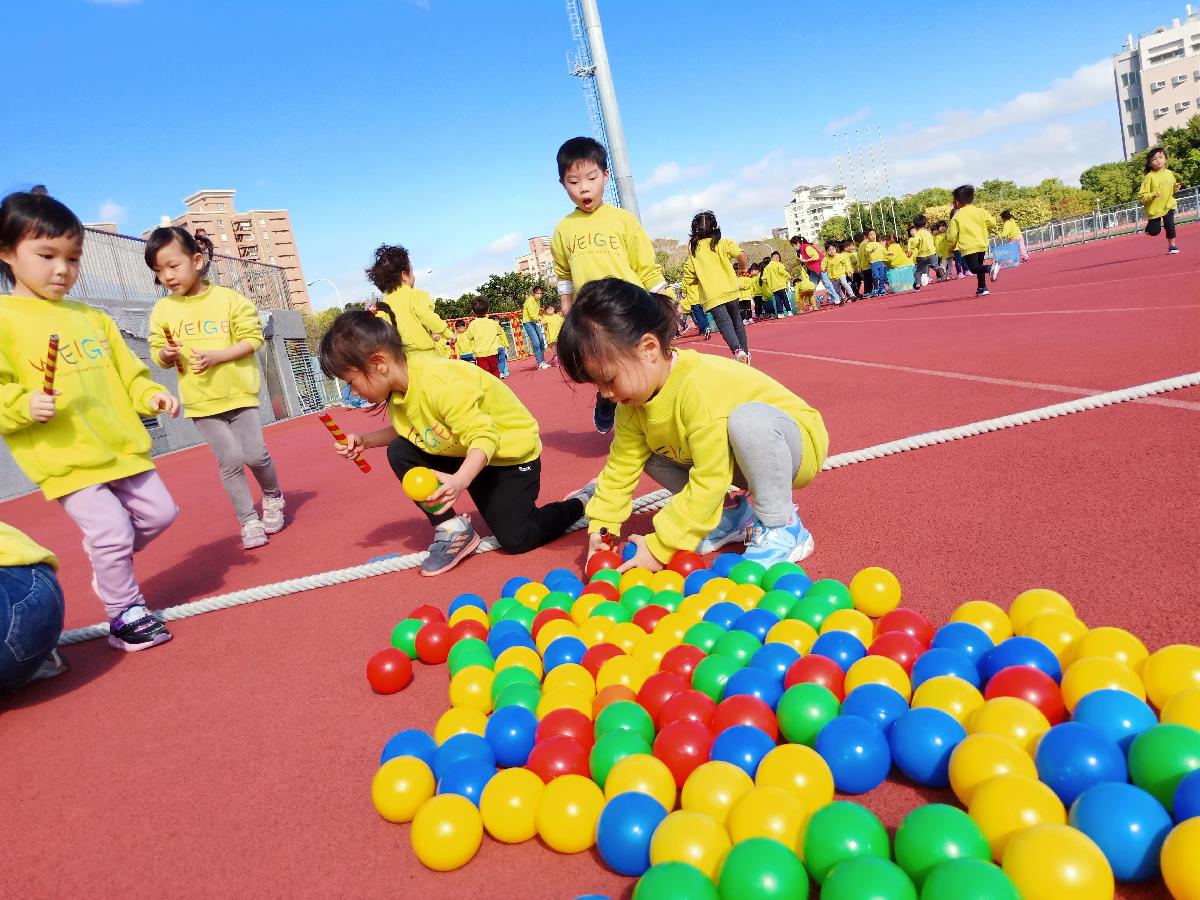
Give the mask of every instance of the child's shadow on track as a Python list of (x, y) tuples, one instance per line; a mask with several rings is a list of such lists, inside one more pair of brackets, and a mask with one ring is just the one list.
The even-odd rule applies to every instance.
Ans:
[[(607, 456), (612, 434), (600, 435), (593, 428), (589, 430), (571, 430), (543, 431), (541, 435), (543, 446), (578, 458), (602, 460)], [(599, 468), (590, 475), (594, 476)]]
[(964, 295), (964, 296), (933, 299), (925, 301), (893, 306), (889, 309), (897, 310), (922, 307), (932, 305), (961, 302), (971, 300), (978, 300), (979, 298), (973, 295)]
[(127, 655), (108, 647), (105, 639), (97, 639), (59, 649), (70, 666), (69, 670), (54, 678), (34, 682), (23, 688), (8, 694), (0, 694), (0, 718), (7, 711), (41, 704), (65, 695), (104, 675)]

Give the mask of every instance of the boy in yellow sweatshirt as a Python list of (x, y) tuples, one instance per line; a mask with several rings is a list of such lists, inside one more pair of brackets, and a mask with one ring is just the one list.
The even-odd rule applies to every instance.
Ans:
[(521, 319), (522, 328), (531, 353), (535, 357), (537, 369), (545, 369), (550, 367), (545, 360), (546, 343), (542, 329), (541, 314), (541, 303), (544, 289), (539, 285), (535, 285), (530, 294), (523, 303)]
[(890, 292), (887, 279), (887, 272), (886, 253), (884, 245), (877, 240), (875, 229), (868, 229), (863, 240), (859, 245), (860, 260), (865, 262), (870, 273), (872, 285), (870, 296), (882, 296)]
[(564, 320), (562, 316), (554, 306), (548, 306), (543, 310), (542, 317), (546, 335), (547, 355), (552, 366), (557, 366), (557, 346), (558, 336)]
[(488, 317), (489, 303), (484, 297), (476, 296), (470, 302), (471, 309), (475, 317), (467, 326), (465, 334), (473, 349), (475, 364), (499, 378), (500, 374), (498, 359), (499, 350), (505, 341), (502, 329), (498, 322)]
[(1174, 195), (1182, 186), (1176, 176), (1167, 166), (1166, 150), (1157, 145), (1148, 151), (1145, 162), (1145, 173), (1139, 189), (1139, 199), (1143, 204), (1147, 217), (1146, 233), (1155, 237), (1164, 227), (1170, 255), (1180, 253), (1176, 243), (1175, 212), (1177, 203)]
[(910, 239), (913, 247), (913, 254), (915, 262), (914, 281), (914, 290), (919, 290), (928, 279), (928, 272), (932, 269), (936, 272), (938, 260), (938, 254), (933, 234), (929, 229), (927, 217), (923, 214), (919, 214), (912, 220), (913, 235)]
[[(667, 287), (661, 268), (656, 261), (652, 242), (640, 223), (627, 211), (604, 204), (603, 198), (609, 175), (607, 154), (603, 145), (589, 137), (574, 137), (560, 147), (556, 158), (560, 181), (576, 208), (556, 226), (551, 243), (559, 294), (564, 317), (568, 316), (575, 295), (587, 282), (604, 277), (615, 277), (642, 286), (652, 293), (664, 292)], [(613, 429), (616, 406), (598, 393), (594, 413), (594, 424), (598, 433), (607, 434)]]
[(956, 188), (953, 192), (954, 209), (948, 231), (948, 239), (950, 247), (961, 252), (965, 266), (977, 279), (976, 297), (989, 296), (986, 279), (989, 273), (993, 282), (998, 279), (1000, 268), (994, 261), (989, 267), (985, 263), (990, 234), (998, 226), (990, 213), (974, 204), (975, 188), (967, 183)]

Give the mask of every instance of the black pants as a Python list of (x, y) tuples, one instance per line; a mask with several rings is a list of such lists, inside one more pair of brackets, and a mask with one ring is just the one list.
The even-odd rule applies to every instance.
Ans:
[(741, 318), (738, 301), (734, 300), (716, 306), (709, 310), (723, 338), (733, 354), (740, 350), (748, 352), (748, 345), (744, 323)]
[(869, 296), (874, 290), (874, 279), (871, 269), (868, 267), (861, 271), (863, 291), (863, 296)]
[(1170, 209), (1164, 216), (1158, 217), (1148, 220), (1145, 230), (1146, 233), (1152, 236), (1156, 236), (1165, 226), (1166, 238), (1173, 243), (1176, 237), (1175, 216), (1175, 209)]
[(753, 317), (752, 302), (748, 299), (744, 299), (737, 301), (739, 302), (740, 312), (743, 323), (749, 322)]
[[(524, 553), (535, 549), (560, 536), (583, 515), (583, 503), (578, 499), (551, 503), (539, 508), (536, 504), (540, 487), (540, 459), (517, 465), (487, 465), (466, 489), (503, 549), (511, 553)], [(444, 472), (451, 458), (430, 454), (404, 438), (399, 437), (388, 446), (388, 460), (396, 477), (401, 479), (412, 467), (423, 466)], [(420, 507), (434, 525), (454, 517), (456, 513), (452, 509), (434, 515)]]
[(989, 267), (983, 263), (987, 252), (981, 251), (975, 253), (963, 254), (962, 258), (964, 263), (970, 272), (977, 276), (978, 291), (986, 290), (986, 276)]

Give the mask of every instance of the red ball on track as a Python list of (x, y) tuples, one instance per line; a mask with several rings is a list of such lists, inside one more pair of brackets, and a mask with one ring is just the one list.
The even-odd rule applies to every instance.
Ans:
[(576, 774), (589, 778), (589, 751), (572, 738), (565, 735), (555, 735), (536, 743), (527, 760), (526, 767), (540, 777), (544, 783), (548, 783), (561, 775)]
[(632, 618), (632, 622), (648, 634), (652, 632), (662, 618), (669, 614), (669, 610), (656, 604), (650, 604), (636, 611)]
[(376, 693), (389, 694), (402, 690), (411, 683), (413, 676), (412, 663), (404, 652), (396, 648), (388, 647), (374, 654), (369, 660), (367, 666), (367, 678), (371, 687)]
[(678, 693), (688, 690), (690, 681), (674, 673), (660, 671), (649, 676), (643, 684), (637, 693), (637, 701), (650, 715), (652, 719), (657, 719), (660, 711), (665, 703)]
[(419, 659), (427, 664), (436, 665), (445, 663), (452, 643), (450, 628), (443, 622), (434, 621), (426, 624), (418, 631), (415, 640), (415, 645)]
[(656, 724), (660, 731), (671, 723), (683, 719), (691, 719), (708, 728), (716, 708), (715, 700), (699, 690), (688, 689), (676, 694), (663, 704), (656, 717)]
[(682, 676), (690, 682), (694, 670), (700, 661), (706, 657), (704, 650), (696, 646), (688, 644), (682, 644), (668, 650), (660, 662), (660, 670), (673, 672)]
[(816, 655), (810, 655), (795, 661), (785, 674), (784, 684), (785, 690), (799, 683), (815, 683), (827, 688), (841, 701), (845, 699), (844, 680), (845, 674), (837, 662), (827, 657)]
[(536, 639), (542, 627), (550, 621), (557, 620), (562, 620), (571, 621), (571, 616), (566, 611), (554, 607), (541, 610), (535, 615), (531, 627), (531, 636)]
[(735, 695), (725, 699), (717, 705), (709, 723), (709, 728), (715, 736), (727, 729), (739, 725), (748, 725), (759, 729), (771, 736), (774, 740), (778, 740), (778, 724), (774, 713), (768, 704), (751, 695)]
[(916, 638), (904, 631), (890, 631), (879, 635), (872, 643), (868, 651), (868, 655), (880, 655), (891, 659), (899, 664), (907, 674), (910, 674), (916, 659), (924, 653), (926, 648)]
[(487, 641), (488, 628), (479, 621), (465, 619), (450, 627), (450, 639), (452, 644), (469, 637)]
[(430, 604), (424, 604), (412, 611), (407, 618), (414, 618), (426, 623), (437, 622), (446, 622), (446, 615), (438, 608)]
[(876, 637), (888, 632), (904, 632), (916, 640), (924, 649), (928, 648), (935, 634), (935, 630), (929, 621), (920, 613), (915, 610), (901, 607), (893, 610), (880, 617), (876, 623), (875, 632)]
[(556, 736), (564, 736), (572, 739), (589, 752), (594, 742), (593, 722), (585, 714), (574, 708), (564, 707), (549, 712), (538, 724), (535, 734), (535, 745)]
[(595, 679), (604, 662), (616, 656), (625, 655), (621, 647), (611, 643), (603, 642), (594, 645), (585, 651), (580, 663)]
[(1047, 674), (1031, 666), (1011, 666), (1000, 670), (989, 681), (984, 692), (985, 701), (998, 697), (1014, 697), (1027, 701), (1040, 710), (1052, 726), (1062, 723), (1066, 717), (1066, 710), (1059, 685)]
[(586, 579), (590, 580), (597, 572), (606, 569), (617, 569), (624, 563), (619, 554), (610, 551), (600, 550), (593, 554), (587, 562), (584, 570)]
[(617, 587), (605, 581), (597, 581), (589, 584), (584, 591), (584, 595), (590, 594), (602, 597), (606, 600), (615, 602), (620, 599), (620, 592)]
[(703, 557), (693, 552), (680, 550), (676, 552), (668, 563), (667, 568), (685, 577), (685, 578), (694, 571), (705, 568)]
[(682, 718), (668, 724), (658, 733), (653, 745), (653, 754), (667, 765), (675, 780), (677, 787), (682, 788), (688, 777), (697, 767), (708, 760), (713, 738), (712, 734), (701, 722), (688, 718)]

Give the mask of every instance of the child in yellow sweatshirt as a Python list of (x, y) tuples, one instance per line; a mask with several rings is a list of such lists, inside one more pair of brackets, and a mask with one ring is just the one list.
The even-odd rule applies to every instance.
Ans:
[[(618, 404), (617, 426), (609, 454), (589, 505), (589, 555), (602, 548), (602, 530), (616, 536), (630, 515), (633, 492), (644, 471), (675, 495), (654, 517), (652, 535), (630, 537), (637, 553), (621, 567), (662, 570), (680, 550), (705, 553), (744, 538), (746, 545), (743, 557), (767, 566), (786, 560), (800, 561), (813, 552), (813, 539), (800, 520), (791, 491), (810, 483), (824, 462), (829, 440), (819, 413), (765, 373), (723, 357), (671, 348), (675, 314), (666, 300), (618, 279), (601, 279), (582, 290), (560, 336), (560, 356), (565, 374), (577, 383), (592, 383)], [(742, 494), (725, 506), (731, 484), (748, 489), (754, 500)]]
[(454, 334), (444, 321), (435, 313), (432, 299), (428, 293), (415, 287), (415, 277), (409, 253), (403, 246), (383, 244), (376, 249), (374, 262), (366, 271), (367, 278), (384, 294), (384, 298), (395, 313), (406, 350), (409, 354), (424, 353), (435, 355), (434, 345), (436, 340), (453, 340)]
[(546, 342), (546, 353), (551, 365), (557, 366), (557, 346), (558, 336), (563, 323), (563, 317), (558, 311), (556, 307), (550, 306), (543, 309), (542, 320), (545, 328)]
[(689, 242), (689, 254), (683, 265), (682, 281), (685, 289), (694, 300), (698, 299), (704, 311), (712, 316), (721, 335), (736, 360), (748, 364), (750, 360), (748, 342), (738, 300), (740, 287), (734, 267), (735, 260), (740, 268), (747, 265), (747, 260), (740, 247), (730, 239), (724, 238), (714, 213), (704, 210), (692, 218)]
[(1021, 228), (1015, 219), (1011, 210), (1007, 209), (1000, 213), (1001, 225), (1000, 236), (1008, 241), (1017, 243), (1020, 260), (1027, 263), (1029, 258)]
[(539, 491), (541, 442), (537, 423), (509, 387), (480, 367), (423, 353), (407, 355), (397, 316), (386, 301), (377, 302), (377, 316), (365, 311), (348, 311), (339, 316), (322, 339), (319, 358), (324, 373), (348, 382), (354, 391), (372, 403), (385, 405), (391, 424), (365, 435), (347, 434), (345, 444), (335, 444), (336, 451), (349, 459), (369, 448), (387, 446), (388, 460), (398, 480), (415, 467), (432, 468), (441, 485), (419, 505), (435, 529), (433, 542), (421, 567), (421, 575), (433, 576), (449, 570), (476, 549), (480, 541), (468, 515), (455, 513), (453, 507), (462, 492), (468, 492), (501, 547), (511, 553), (526, 553), (560, 536), (579, 518), (595, 487), (589, 484), (560, 501), (537, 508), (535, 502)]
[(1147, 152), (1144, 169), (1145, 173), (1139, 189), (1139, 199), (1143, 204), (1148, 220), (1145, 230), (1148, 235), (1155, 236), (1164, 229), (1170, 255), (1180, 253), (1176, 242), (1175, 211), (1177, 206), (1175, 194), (1182, 186), (1176, 176), (1167, 166), (1166, 150), (1157, 145)]
[[(192, 420), (217, 460), (223, 486), (238, 519), (244, 550), (267, 545), (270, 535), (283, 530), (285, 503), (272, 457), (266, 446), (259, 411), (260, 372), (254, 355), (264, 342), (263, 332), (256, 308), (244, 295), (206, 280), (211, 260), (211, 246), (203, 246), (186, 228), (160, 226), (151, 233), (144, 250), (145, 261), (170, 294), (157, 302), (151, 314), (149, 340), (152, 360), (162, 368), (176, 368), (185, 415)], [(248, 466), (262, 490), (262, 518), (258, 516), (244, 476)]]
[(991, 232), (996, 230), (997, 224), (991, 214), (974, 204), (975, 190), (971, 184), (958, 186), (952, 193), (954, 209), (948, 230), (948, 240), (951, 248), (961, 252), (964, 266), (977, 277), (977, 297), (990, 295), (985, 278), (989, 273), (993, 282), (999, 278), (1000, 267), (994, 261), (989, 267), (985, 262)]
[(474, 352), (474, 361), (476, 365), (499, 378), (500, 374), (498, 357), (500, 348), (506, 341), (501, 327), (497, 321), (488, 317), (489, 303), (485, 297), (475, 296), (469, 303), (474, 317), (468, 325), (465, 332)]
[[(0, 202), (0, 276), (13, 284), (12, 295), (0, 297), (0, 431), (17, 464), (49, 500), (57, 500), (79, 527), (94, 571), (93, 588), (105, 605), (109, 623), (108, 644), (123, 651), (141, 651), (171, 640), (169, 631), (148, 609), (133, 572), (133, 555), (173, 523), (178, 510), (150, 460), (151, 438), (139, 417), (179, 412), (179, 401), (150, 379), (147, 366), (130, 351), (112, 319), (100, 311), (64, 298), (78, 278), (84, 238), (82, 223), (65, 205), (41, 192), (18, 192)], [(57, 338), (57, 359), (52, 365), (48, 347), (52, 336)]]

